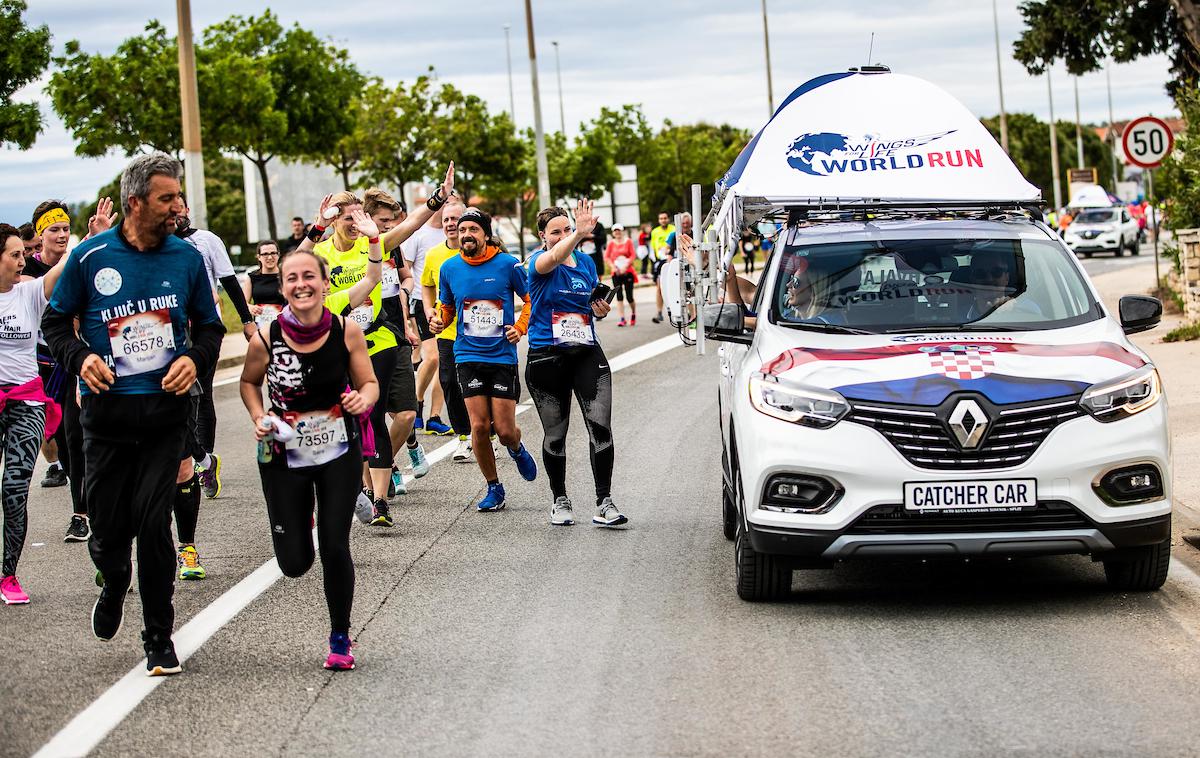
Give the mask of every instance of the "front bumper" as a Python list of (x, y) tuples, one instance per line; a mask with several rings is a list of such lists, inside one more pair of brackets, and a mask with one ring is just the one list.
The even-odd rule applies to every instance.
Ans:
[[(1169, 534), (1171, 506), (1170, 445), (1165, 398), (1154, 407), (1132, 417), (1105, 425), (1088, 416), (1068, 420), (1053, 430), (1024, 464), (1007, 468), (969, 471), (921, 468), (910, 463), (874, 428), (844, 420), (828, 430), (809, 429), (765, 416), (745, 403), (736, 408), (735, 427), (744, 493), (743, 522), (753, 547), (759, 552), (825, 561), (880, 555), (983, 556), (1076, 553), (1098, 554), (1162, 541)], [(940, 514), (936, 530), (923, 529), (920, 517), (905, 519), (903, 524), (877, 530), (860, 523), (868, 513), (903, 507), (905, 482), (992, 480), (997, 479), (1036, 479), (1039, 504), (1070, 517), (1063, 521), (1031, 523), (1000, 517), (986, 524), (968, 514), (957, 531), (953, 514)], [(843, 494), (827, 512), (811, 514), (782, 512), (760, 508), (767, 481), (775, 474), (823, 475), (840, 485)], [(1092, 488), (1107, 471), (1137, 463), (1156, 465), (1164, 482), (1163, 498), (1122, 507), (1109, 505)]]

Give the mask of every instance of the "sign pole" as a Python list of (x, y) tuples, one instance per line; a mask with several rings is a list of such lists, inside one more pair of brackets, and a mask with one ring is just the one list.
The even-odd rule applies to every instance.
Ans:
[(1147, 169), (1147, 195), (1151, 216), (1154, 222), (1153, 233), (1153, 251), (1155, 267), (1155, 289), (1157, 290), (1161, 283), (1158, 240), (1160, 223), (1158, 218), (1158, 214), (1154, 204), (1153, 175), (1153, 169)]

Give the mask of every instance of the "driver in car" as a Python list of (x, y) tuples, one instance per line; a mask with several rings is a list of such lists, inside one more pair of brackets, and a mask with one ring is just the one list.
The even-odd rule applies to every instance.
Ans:
[(999, 250), (984, 250), (974, 254), (969, 265), (967, 277), (972, 293), (967, 299), (967, 310), (963, 317), (963, 322), (973, 322), (996, 314), (1002, 318), (1007, 315), (1020, 315), (1039, 318), (1043, 316), (1042, 311), (1032, 299), (1018, 297), (1026, 291), (1023, 281), (1019, 283), (1013, 254)]

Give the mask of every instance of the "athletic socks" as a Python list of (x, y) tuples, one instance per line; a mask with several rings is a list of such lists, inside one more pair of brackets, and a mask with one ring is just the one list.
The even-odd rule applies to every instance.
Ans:
[(196, 466), (201, 470), (206, 470), (212, 467), (214, 463), (211, 453), (206, 453), (204, 459), (196, 461)]

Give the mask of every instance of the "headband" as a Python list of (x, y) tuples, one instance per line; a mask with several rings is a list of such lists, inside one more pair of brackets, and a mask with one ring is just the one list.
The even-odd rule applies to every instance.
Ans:
[(473, 208), (465, 211), (459, 218), (458, 223), (460, 227), (463, 222), (473, 222), (479, 225), (483, 230), (486, 237), (490, 238), (492, 234), (491, 218), (481, 211)]
[(70, 224), (70, 218), (64, 210), (58, 207), (54, 207), (47, 211), (38, 218), (35, 224), (35, 234), (40, 237), (45, 230), (50, 226), (56, 223), (64, 222)]

